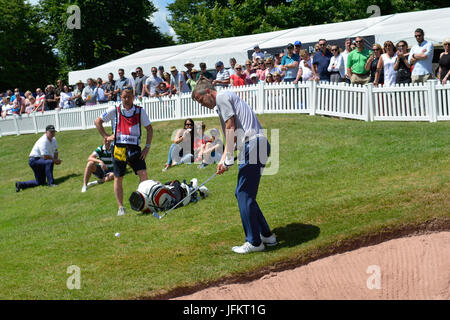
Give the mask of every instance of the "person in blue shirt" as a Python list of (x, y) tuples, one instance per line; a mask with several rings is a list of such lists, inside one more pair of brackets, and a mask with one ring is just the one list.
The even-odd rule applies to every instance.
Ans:
[(94, 91), (97, 98), (97, 102), (100, 103), (104, 103), (108, 102), (108, 98), (105, 93), (104, 87), (103, 86), (103, 82), (101, 78), (98, 78), (97, 81), (97, 85)]
[(318, 45), (319, 43), (319, 52), (314, 53), (313, 62), (313, 69), (315, 77), (321, 81), (325, 81), (329, 82), (331, 73), (327, 70), (332, 56), (332, 54), (327, 48), (327, 41), (324, 39), (320, 39)]
[(413, 65), (413, 69), (411, 77), (413, 83), (422, 83), (428, 80), (433, 78), (432, 63), (434, 52), (434, 48), (432, 43), (425, 40), (424, 37), (424, 31), (419, 28), (415, 30), (415, 37), (418, 44), (413, 47), (412, 48), (409, 54), (408, 59), (409, 64)]
[(287, 55), (283, 56), (280, 67), (284, 74), (284, 78), (283, 81), (286, 82), (291, 82), (295, 80), (297, 75), (299, 62), (300, 58), (298, 54), (294, 53), (294, 45), (290, 42), (287, 47)]

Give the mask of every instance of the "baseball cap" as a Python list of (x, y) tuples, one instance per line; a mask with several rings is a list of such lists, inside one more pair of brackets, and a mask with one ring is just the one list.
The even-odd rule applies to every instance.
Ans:
[(287, 46), (287, 48), (294, 48), (294, 45), (291, 43), (290, 42)]
[(254, 73), (252, 73), (250, 77), (251, 78), (252, 78), (256, 77), (257, 79), (258, 75)]
[(256, 44), (252, 47), (255, 49), (255, 48), (259, 48), (259, 46), (260, 45)]
[(302, 45), (301, 41), (295, 41), (294, 45), (297, 46), (301, 46)]
[(46, 131), (56, 131), (54, 126), (53, 125), (49, 125), (46, 127)]
[(223, 62), (221, 61), (217, 61), (219, 62), (216, 62), (215, 66), (218, 67), (223, 66)]

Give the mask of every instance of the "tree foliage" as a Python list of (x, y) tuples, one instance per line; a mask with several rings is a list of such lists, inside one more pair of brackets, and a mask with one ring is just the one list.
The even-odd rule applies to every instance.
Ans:
[[(149, 0), (136, 0), (132, 1), (114, 0), (40, 0), (41, 17), (44, 22), (47, 31), (53, 40), (53, 44), (58, 50), (66, 68), (72, 70), (91, 68), (118, 58), (147, 48), (158, 47), (173, 44), (172, 38), (161, 33), (151, 22), (150, 18), (157, 10)], [(67, 8), (71, 5), (76, 5), (80, 8), (81, 18), (81, 29), (68, 29), (67, 20), (71, 17), (72, 12), (67, 13)]]
[(9, 89), (15, 89), (10, 86), (12, 85), (22, 90), (34, 88), (53, 81), (57, 74), (58, 60), (56, 56), (52, 51), (52, 47), (46, 34), (40, 26), (38, 15), (34, 7), (22, 0), (0, 0), (0, 92)]
[(224, 0), (217, 1), (209, 0), (176, 0), (167, 6), (170, 16), (168, 22), (178, 36), (180, 43), (186, 43), (226, 37), (230, 37), (304, 26), (346, 21), (367, 18), (373, 14), (367, 12), (367, 8), (372, 5), (377, 5), (380, 9), (382, 15), (419, 10), (425, 10), (449, 6), (446, 0), (436, 0), (414, 1), (408, 0), (364, 0), (360, 1), (344, 0)]

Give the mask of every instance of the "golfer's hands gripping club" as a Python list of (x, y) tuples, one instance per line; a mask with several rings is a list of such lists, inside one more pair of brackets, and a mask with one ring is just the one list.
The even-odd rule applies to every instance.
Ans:
[(236, 158), (233, 158), (233, 154), (226, 154), (224, 159), (221, 160), (223, 161), (220, 161), (217, 167), (217, 169), (216, 174), (220, 175), (229, 170), (229, 168), (233, 165)]

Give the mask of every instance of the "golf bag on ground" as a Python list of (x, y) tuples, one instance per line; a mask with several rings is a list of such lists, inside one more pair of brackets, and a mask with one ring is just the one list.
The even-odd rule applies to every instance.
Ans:
[[(198, 197), (197, 192), (193, 192), (198, 183), (194, 177), (188, 185), (184, 180), (182, 184), (177, 180), (170, 181), (165, 184), (160, 183), (159, 181), (149, 180), (144, 181), (139, 184), (137, 191), (132, 193), (129, 199), (131, 208), (136, 211), (146, 213), (169, 210), (183, 199), (185, 200), (179, 205), (179, 207), (187, 205), (191, 202), (198, 202)], [(205, 198), (209, 193), (208, 189), (203, 186), (198, 190), (200, 197)]]

